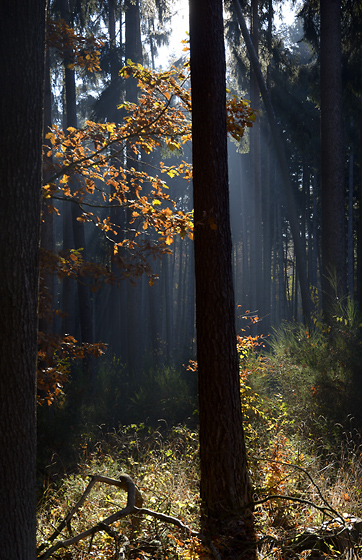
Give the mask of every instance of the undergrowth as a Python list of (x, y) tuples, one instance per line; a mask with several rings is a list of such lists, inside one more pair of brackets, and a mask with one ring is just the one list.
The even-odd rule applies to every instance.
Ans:
[[(245, 336), (238, 339), (240, 359), (240, 386), (250, 473), (254, 490), (254, 511), (259, 557), (273, 559), (359, 557), (359, 538), (345, 546), (346, 538), (328, 536), (332, 528), (343, 532), (353, 516), (358, 517), (362, 504), (362, 444), (359, 419), (353, 411), (356, 404), (356, 364), (360, 348), (355, 345), (353, 350), (347, 342), (353, 340), (348, 325), (331, 340), (329, 333), (320, 328), (311, 333), (298, 326), (284, 325), (269, 342), (271, 350), (263, 353), (263, 338)], [(199, 528), (198, 434), (184, 426), (150, 428), (143, 424), (132, 424), (106, 434), (99, 432), (100, 440), (90, 447), (86, 441), (79, 448), (80, 458), (77, 470), (46, 487), (39, 504), (38, 531), (38, 545), (43, 544), (85, 490), (92, 474), (100, 474), (117, 480), (122, 472), (130, 475), (142, 493), (145, 507), (178, 518), (196, 532)], [(116, 544), (115, 537), (105, 532), (98, 532), (90, 543), (89, 538), (67, 549), (59, 549), (54, 557), (61, 559), (125, 558), (142, 560), (153, 558), (174, 560), (213, 558), (213, 553), (196, 538), (173, 526), (144, 514), (137, 526), (129, 515), (112, 526), (120, 536)], [(77, 534), (125, 506), (127, 494), (118, 488), (98, 483), (72, 521), (72, 534)], [(59, 538), (69, 537), (69, 526)]]

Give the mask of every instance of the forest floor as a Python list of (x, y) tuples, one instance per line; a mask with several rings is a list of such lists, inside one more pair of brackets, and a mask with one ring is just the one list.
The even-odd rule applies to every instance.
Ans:
[[(333, 346), (323, 331), (311, 333), (294, 326), (280, 332), (271, 343), (272, 352), (260, 352), (260, 340), (249, 336), (238, 340), (240, 359), (240, 388), (250, 476), (253, 487), (254, 515), (258, 559), (282, 560), (362, 557), (362, 473), (361, 399), (359, 378), (362, 345), (360, 336), (353, 338), (350, 330), (333, 339)], [(121, 559), (200, 560), (223, 558), (223, 541), (204, 542), (198, 537), (200, 519), (198, 445), (198, 432), (183, 425), (171, 427), (173, 422), (161, 422), (157, 428), (135, 423), (109, 432), (100, 428), (78, 440), (78, 464), (63, 468), (62, 476), (51, 477), (53, 466), (62, 461), (55, 452), (42, 475), (38, 514), (38, 559), (57, 558), (61, 560)], [(127, 474), (141, 493), (146, 512), (137, 516), (119, 514), (127, 505)], [(112, 524), (98, 525), (111, 515), (116, 515)], [(91, 481), (94, 485), (83, 501), (79, 502)], [(78, 504), (71, 518), (68, 513)]]
[[(131, 426), (111, 434), (91, 453), (85, 452), (76, 471), (46, 489), (39, 504), (38, 533), (39, 558), (77, 559), (81, 560), (124, 558), (135, 560), (145, 560), (151, 558), (175, 560), (218, 558), (217, 552), (204, 544), (195, 534), (199, 529), (199, 483), (197, 434), (184, 427), (173, 428), (167, 435), (159, 430), (147, 430), (143, 427)], [(362, 548), (362, 520), (357, 517), (361, 507), (362, 460), (355, 442), (347, 441), (338, 459), (334, 454), (327, 459), (304, 455), (300, 450), (297, 463), (295, 447), (282, 436), (278, 447), (274, 446), (268, 455), (250, 458), (251, 469), (257, 468), (258, 476), (254, 477), (255, 523), (258, 546), (258, 558), (282, 559), (287, 558), (358, 558)], [(55, 543), (72, 538), (126, 507), (127, 493), (113, 485), (96, 482), (92, 490), (62, 532), (51, 542), (47, 540), (79, 500), (94, 475), (118, 480), (123, 472), (131, 477), (142, 494), (143, 506), (155, 512), (178, 519), (193, 531), (193, 533), (150, 515), (142, 515), (139, 519), (128, 515), (111, 524), (112, 531), (102, 530), (69, 546), (55, 550), (52, 557), (46, 554)]]

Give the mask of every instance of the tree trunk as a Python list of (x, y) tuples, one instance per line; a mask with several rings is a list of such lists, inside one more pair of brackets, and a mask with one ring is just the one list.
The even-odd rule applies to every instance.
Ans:
[(353, 218), (354, 214), (353, 209), (354, 181), (354, 175), (353, 171), (354, 167), (354, 157), (353, 150), (351, 147), (350, 151), (349, 164), (349, 178), (348, 201), (348, 233), (347, 237), (348, 241), (348, 289), (349, 297), (353, 299), (354, 297), (354, 235)]
[(250, 60), (257, 78), (260, 91), (268, 119), (271, 132), (281, 172), (283, 189), (287, 207), (287, 211), (294, 243), (294, 250), (299, 265), (298, 270), (298, 275), (301, 292), (304, 320), (309, 324), (310, 316), (310, 299), (308, 282), (305, 263), (306, 263), (305, 247), (303, 245), (300, 235), (298, 219), (287, 161), (284, 147), (279, 129), (266, 85), (261, 70), (256, 53), (251, 40), (240, 5), (240, 0), (233, 0), (233, 4), (240, 28), (246, 44), (249, 54)]
[[(200, 488), (202, 504), (201, 510), (203, 530), (214, 530), (226, 534), (226, 523), (242, 514), (242, 508), (251, 500), (241, 412), (238, 360), (236, 345), (234, 297), (232, 280), (231, 241), (228, 182), (226, 116), (225, 57), (221, 0), (190, 0), (190, 32), (193, 142), (193, 173), (195, 229), (196, 326), (197, 330), (197, 358), (198, 362), (201, 482)], [(252, 525), (245, 524), (244, 551), (250, 544), (248, 531), (252, 532)], [(236, 551), (232, 558), (236, 558), (240, 555)], [(229, 536), (233, 530), (229, 525)]]
[(339, 0), (321, 0), (320, 5), (321, 32), (320, 67), (321, 106), (321, 158), (322, 180), (322, 267), (323, 309), (326, 320), (330, 320), (333, 313), (333, 308), (336, 298), (341, 299), (346, 293), (345, 203), (344, 188), (344, 160), (343, 137), (342, 102), (341, 49), (341, 9)]
[[(77, 300), (79, 312), (80, 330), (80, 337), (82, 342), (90, 343), (94, 343), (93, 304), (90, 291), (89, 278), (79, 275), (77, 285)], [(66, 128), (71, 127), (77, 128), (76, 93), (75, 73), (73, 68), (69, 68), (69, 60), (66, 58), (64, 62), (65, 72), (65, 78)], [(71, 215), (66, 222), (65, 227), (71, 228), (72, 232), (63, 232), (71, 238), (73, 233), (74, 243), (64, 249), (69, 249), (74, 246), (77, 249), (82, 249), (82, 258), (87, 261), (86, 241), (85, 237), (84, 224), (77, 219), (83, 214), (81, 210), (75, 203), (71, 208)], [(96, 389), (96, 384), (94, 363), (94, 359), (90, 356), (86, 356), (83, 361), (83, 369), (85, 374), (88, 379), (93, 394)], [(72, 24), (68, 0), (62, 0), (61, 7), (61, 17), (71, 26)], [(76, 182), (78, 178), (74, 177), (70, 180)], [(68, 313), (73, 312), (69, 308)], [(68, 285), (64, 284), (64, 288)]]
[[(48, 49), (46, 54), (45, 71), (44, 106), (43, 144), (51, 150), (51, 142), (45, 138), (47, 133), (52, 125), (51, 112), (51, 87), (50, 64), (50, 54)], [(53, 212), (49, 212), (47, 201), (43, 199), (42, 204), (41, 239), (41, 247), (46, 251), (54, 251), (54, 225)], [(52, 311), (54, 308), (55, 277), (53, 273), (43, 275), (40, 280), (40, 285), (43, 292), (43, 296), (49, 304)], [(45, 314), (39, 320), (39, 330), (50, 335), (53, 331), (52, 314)], [(43, 158), (43, 168), (44, 182), (46, 182), (50, 174), (48, 170), (52, 163), (52, 158), (45, 154)]]
[(44, 62), (45, 0), (26, 0), (19, 2), (4, 0), (0, 7), (0, 47), (3, 79), (0, 110), (0, 265), (0, 317), (2, 328), (0, 342), (0, 521), (1, 558), (8, 560), (36, 560), (36, 440), (35, 413), (37, 338), (37, 324), (40, 224), (40, 210), (42, 151), (42, 121)]
[[(140, 374), (140, 359), (138, 345), (139, 324), (137, 319), (139, 312), (139, 303), (141, 299), (141, 280), (138, 279), (135, 286), (131, 285), (128, 280), (123, 283), (122, 289), (126, 290), (127, 304), (126, 314), (127, 322), (128, 354), (128, 363), (131, 373), (136, 376)], [(129, 59), (136, 63), (143, 63), (142, 56), (142, 49), (140, 23), (140, 5), (139, 0), (125, 0), (125, 51), (126, 61)], [(136, 79), (130, 77), (126, 82), (126, 100), (132, 103), (137, 103), (139, 90)], [(127, 169), (135, 168), (137, 172), (140, 167), (140, 163), (136, 158), (129, 146), (127, 148)], [(127, 229), (131, 220), (131, 212), (127, 207), (126, 214)], [(130, 181), (130, 193), (135, 193)]]
[[(261, 205), (262, 201), (261, 188), (261, 165), (260, 142), (260, 120), (258, 117), (250, 133), (250, 154), (251, 168), (250, 170), (252, 179), (251, 184), (252, 218), (250, 225), (251, 231), (251, 245), (250, 258), (251, 276), (252, 308), (259, 316), (263, 315), (262, 304), (263, 306), (263, 282), (262, 249), (263, 245), (262, 228), (262, 210)], [(252, 22), (251, 37), (257, 58), (259, 51), (259, 31), (258, 0), (252, 0)], [(251, 68), (251, 105), (257, 113), (260, 109), (260, 96), (258, 84), (255, 72)], [(251, 328), (252, 334), (256, 335), (258, 330), (259, 324), (254, 324)]]

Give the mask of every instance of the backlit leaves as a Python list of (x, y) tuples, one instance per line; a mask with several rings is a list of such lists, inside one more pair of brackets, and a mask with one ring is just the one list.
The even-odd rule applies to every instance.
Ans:
[[(57, 201), (69, 200), (80, 208), (81, 213), (76, 219), (81, 222), (91, 222), (103, 233), (112, 249), (109, 259), (111, 267), (83, 261), (81, 250), (72, 251), (67, 254), (42, 253), (42, 274), (55, 274), (61, 279), (67, 276), (79, 279), (86, 277), (91, 279), (90, 289), (95, 291), (104, 283), (118, 284), (122, 276), (131, 279), (145, 273), (151, 286), (155, 279), (151, 265), (152, 261), (164, 253), (172, 253), (170, 248), (176, 235), (193, 238), (193, 213), (184, 213), (170, 196), (167, 181), (175, 177), (191, 181), (193, 168), (185, 160), (177, 165), (166, 166), (162, 161), (150, 174), (139, 165), (144, 153), (149, 154), (160, 148), (181, 154), (183, 145), (192, 139), (191, 118), (191, 94), (189, 86), (189, 64), (185, 63), (180, 69), (173, 68), (166, 72), (156, 72), (128, 61), (120, 73), (123, 78), (136, 80), (140, 93), (138, 104), (126, 102), (121, 105), (124, 116), (122, 124), (88, 122), (80, 129), (70, 127), (65, 131), (55, 125), (46, 135), (47, 143), (44, 147), (44, 155), (47, 160), (47, 180), (41, 191), (49, 211), (58, 214)], [(70, 360), (84, 356), (86, 352), (100, 353), (104, 349), (100, 345), (79, 346), (75, 340), (50, 340), (41, 336), (39, 388), (44, 392), (55, 396), (61, 393), (62, 384), (66, 378)], [(55, 49), (72, 66), (76, 65), (90, 71), (99, 69), (98, 58), (101, 41), (78, 35), (62, 21), (49, 21), (47, 45)], [(255, 116), (248, 103), (233, 96), (227, 103), (227, 130), (239, 141), (246, 127), (252, 126)], [(125, 209), (129, 228), (120, 235), (120, 227), (112, 220), (112, 212), (118, 209)], [(51, 311), (45, 293), (41, 293), (41, 311), (44, 316)], [(215, 218), (209, 219), (209, 228), (217, 230)]]
[(68, 26), (64, 19), (57, 21), (48, 18), (46, 39), (47, 47), (54, 48), (60, 57), (67, 60), (68, 67), (73, 68), (76, 66), (90, 72), (99, 71), (100, 67), (99, 63), (100, 49), (103, 45), (103, 41), (91, 35), (85, 37), (75, 32), (75, 30)]

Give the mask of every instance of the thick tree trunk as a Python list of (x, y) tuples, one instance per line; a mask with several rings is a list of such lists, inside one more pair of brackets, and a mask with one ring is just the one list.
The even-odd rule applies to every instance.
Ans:
[(39, 264), (42, 127), (44, 53), (45, 0), (26, 0), (19, 2), (4, 0), (0, 7), (0, 47), (3, 80), (1, 96), (0, 114), (0, 318), (2, 327), (0, 342), (0, 557), (9, 560), (34, 560), (36, 555), (36, 481), (35, 470), (36, 462), (35, 409), (36, 381), (38, 284)]
[[(236, 345), (234, 298), (232, 278), (227, 156), (225, 66), (222, 8), (222, 0), (190, 0), (190, 27), (193, 148), (193, 174), (195, 223), (195, 262), (197, 350), (199, 385), (199, 404), (202, 522), (205, 530), (225, 531), (225, 522), (242, 514), (242, 508), (250, 501), (250, 491), (243, 431), (240, 397), (238, 360)], [(244, 547), (248, 546), (246, 533)]]

